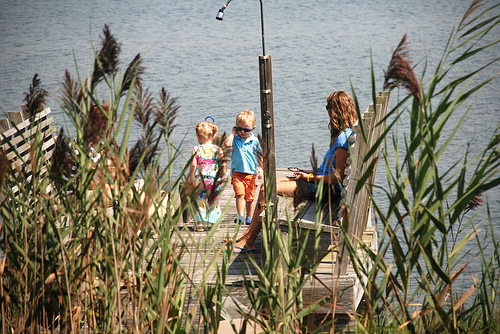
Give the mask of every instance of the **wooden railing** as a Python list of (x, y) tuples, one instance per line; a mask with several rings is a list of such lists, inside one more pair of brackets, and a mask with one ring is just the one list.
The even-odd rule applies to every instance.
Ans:
[[(339, 216), (341, 224), (347, 228), (347, 236), (350, 237), (355, 249), (357, 244), (357, 240), (361, 240), (369, 223), (371, 206), (371, 200), (380, 152), (380, 144), (379, 140), (385, 129), (385, 118), (387, 113), (390, 96), (390, 92), (381, 92), (376, 99), (376, 105), (370, 104), (368, 108), (362, 115), (361, 125), (359, 121), (354, 125), (352, 129), (355, 133), (352, 139), (351, 151), (348, 161), (348, 165), (345, 171), (346, 176), (344, 180), (344, 185), (346, 192), (344, 199), (341, 203), (341, 207), (346, 208), (347, 212), (340, 211)], [(342, 248), (339, 253), (338, 270), (338, 274), (342, 275), (346, 274), (349, 261), (349, 253)], [(340, 243), (344, 249), (342, 239)], [(363, 183), (358, 185), (358, 181)]]
[[(39, 164), (47, 160), (52, 156), (55, 146), (55, 140), (53, 136), (56, 129), (53, 125), (53, 118), (49, 116), (51, 111), (50, 108), (46, 108), (32, 116), (25, 112), (8, 112), (8, 119), (4, 118), (0, 119), (0, 146), (2, 153), (10, 163), (10, 167), (13, 177), (19, 177), (21, 174), (28, 182), (34, 177), (33, 170), (35, 170), (33, 163)], [(43, 161), (35, 161), (33, 158), (32, 144), (37, 140), (37, 135), (40, 142), (43, 147)], [(43, 165), (35, 177), (43, 178), (47, 170), (47, 166)], [(18, 191), (17, 186), (13, 186), (12, 190), (15, 195)], [(3, 201), (3, 194), (0, 194), (0, 201)]]

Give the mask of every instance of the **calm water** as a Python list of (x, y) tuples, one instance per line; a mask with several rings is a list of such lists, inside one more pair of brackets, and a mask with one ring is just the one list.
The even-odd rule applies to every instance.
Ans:
[[(144, 56), (147, 69), (146, 83), (154, 93), (164, 86), (181, 104), (176, 137), (179, 142), (184, 139), (186, 153), (195, 142), (194, 125), (211, 114), (222, 131), (230, 131), (238, 112), (245, 108), (253, 109), (260, 119), (258, 56), (262, 53), (259, 1), (235, 0), (226, 8), (224, 22), (213, 19), (223, 0), (194, 0), (189, 2), (159, 1), (80, 1), (72, 0), (20, 1), (0, 0), (0, 113), (19, 109), (34, 74), (38, 72), (44, 86), (52, 95), (48, 105), (52, 108), (56, 124), (64, 126), (65, 120), (57, 103), (58, 88), (66, 68), (75, 76), (75, 60), (84, 76), (92, 55), (90, 42), (97, 43), (104, 24), (108, 23), (122, 45), (123, 60), (126, 64), (139, 52)], [(277, 161), (278, 167), (309, 166), (310, 151), (313, 143), (319, 157), (326, 151), (329, 141), (325, 103), (326, 96), (334, 90), (350, 90), (350, 78), (364, 110), (370, 102), (370, 51), (372, 55), (378, 90), (382, 87), (383, 71), (388, 65), (392, 50), (406, 32), (415, 63), (427, 57), (432, 67), (438, 61), (451, 29), (460, 19), (468, 6), (469, 1), (407, 0), (354, 0), (349, 3), (321, 0), (312, 3), (293, 0), (264, 1), (266, 54), (272, 54)], [(481, 92), (458, 137), (443, 158), (443, 166), (450, 165), (463, 154), (465, 143), (482, 144), (499, 122), (498, 94), (500, 83), (498, 78)], [(500, 193), (497, 189), (489, 194), (496, 235), (500, 233)], [(481, 56), (480, 62), (485, 63), (500, 55), (500, 46)], [(378, 167), (377, 184), (385, 185), (383, 169)], [(500, 72), (499, 64), (488, 73)], [(490, 38), (500, 35), (498, 28)], [(406, 129), (404, 120), (399, 129)]]

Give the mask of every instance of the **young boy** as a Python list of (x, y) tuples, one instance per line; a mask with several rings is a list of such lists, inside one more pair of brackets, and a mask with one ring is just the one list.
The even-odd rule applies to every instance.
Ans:
[[(256, 119), (254, 114), (251, 110), (245, 109), (236, 116), (236, 126), (232, 128), (232, 132), (226, 139), (224, 144), (228, 147), (233, 147), (231, 170), (232, 177), (231, 181), (235, 195), (238, 217), (233, 221), (236, 223), (241, 223), (244, 221), (248, 226), (251, 222), (253, 213), (253, 203), (256, 191), (256, 178), (263, 178), (262, 161), (261, 148), (258, 138), (251, 133), (255, 128)], [(246, 220), (243, 216), (246, 205)]]

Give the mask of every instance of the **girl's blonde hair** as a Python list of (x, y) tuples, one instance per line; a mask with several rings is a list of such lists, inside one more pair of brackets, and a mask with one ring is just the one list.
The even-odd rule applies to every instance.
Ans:
[(254, 112), (248, 109), (245, 109), (239, 113), (236, 118), (236, 124), (243, 121), (244, 122), (251, 122), (253, 127), (254, 125), (255, 127), (256, 119)]
[(344, 91), (336, 91), (328, 96), (326, 108), (330, 118), (329, 127), (331, 134), (331, 139), (330, 146), (334, 143), (339, 134), (346, 128), (352, 127), (358, 119), (354, 102), (350, 95)]
[(205, 121), (198, 123), (196, 126), (196, 133), (201, 139), (206, 140), (212, 139), (213, 140), (218, 132), (218, 128), (214, 123), (206, 121)]

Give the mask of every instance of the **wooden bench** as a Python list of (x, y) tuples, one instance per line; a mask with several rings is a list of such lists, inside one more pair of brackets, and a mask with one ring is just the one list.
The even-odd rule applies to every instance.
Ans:
[[(12, 178), (9, 182), (21, 176), (28, 182), (32, 181), (34, 177), (43, 178), (47, 171), (47, 167), (45, 163), (52, 155), (55, 148), (55, 140), (53, 136), (57, 129), (53, 126), (53, 118), (49, 117), (51, 112), (50, 108), (45, 108), (31, 117), (26, 111), (8, 112), (8, 119), (4, 118), (0, 119), (0, 148), (3, 154), (10, 163), (10, 170)], [(43, 154), (42, 161), (34, 161), (32, 154), (32, 146), (38, 140), (41, 146), (42, 144)], [(16, 183), (8, 184), (12, 195), (17, 196), (20, 190)], [(0, 204), (5, 198), (3, 192), (0, 195)], [(34, 162), (39, 165), (33, 165)]]
[[(371, 104), (362, 115), (361, 119), (353, 127), (354, 134), (350, 137), (351, 147), (343, 184), (345, 193), (340, 205), (345, 210), (339, 209), (337, 204), (334, 208), (327, 205), (318, 206), (313, 202), (306, 202), (294, 209), (292, 198), (280, 198), (278, 206), (278, 215), (277, 220), (283, 232), (296, 237), (301, 235), (305, 231), (310, 230), (306, 252), (312, 261), (327, 253), (320, 265), (318, 274), (324, 282), (329, 282), (330, 287), (336, 287), (338, 291), (342, 291), (342, 297), (336, 301), (343, 306), (338, 309), (339, 313), (356, 311), (363, 295), (363, 284), (354, 273), (348, 252), (345, 248), (339, 226), (344, 226), (351, 241), (357, 247), (357, 240), (363, 240), (375, 253), (378, 248), (377, 234), (371, 222), (371, 198), (378, 160), (380, 152), (380, 138), (385, 129), (385, 117), (387, 113), (390, 96), (390, 92), (381, 92), (376, 99), (376, 105)], [(304, 299), (316, 300), (330, 293), (326, 288), (318, 291), (303, 291)], [(296, 224), (289, 230), (289, 218), (298, 215)], [(277, 177), (281, 177), (292, 173), (282, 169), (277, 172)], [(362, 257), (364, 252), (357, 251)], [(327, 313), (331, 308), (323, 310)]]

